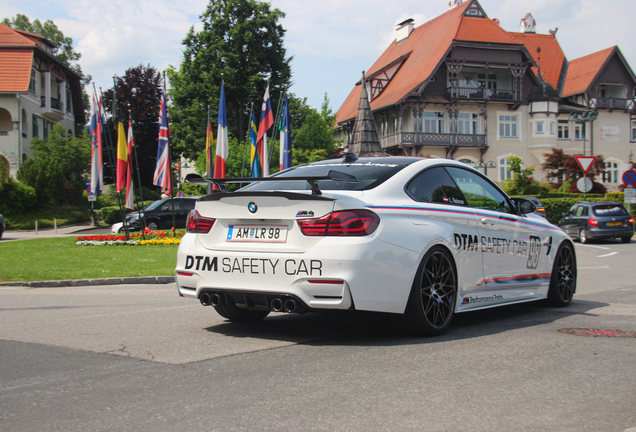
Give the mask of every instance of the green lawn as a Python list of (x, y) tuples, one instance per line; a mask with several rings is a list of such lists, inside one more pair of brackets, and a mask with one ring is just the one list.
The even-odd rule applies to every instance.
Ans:
[(33, 281), (50, 280), (148, 276), (164, 276), (173, 275), (176, 264), (177, 245), (137, 246), (75, 246), (76, 236), (59, 238), (50, 238), (5, 242), (0, 242), (0, 282), (13, 281)]

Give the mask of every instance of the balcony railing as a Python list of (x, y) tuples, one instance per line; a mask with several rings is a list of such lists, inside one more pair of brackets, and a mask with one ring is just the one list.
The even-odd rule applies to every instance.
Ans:
[(446, 147), (450, 146), (467, 147), (486, 147), (486, 135), (472, 134), (458, 134), (415, 132), (403, 132), (380, 137), (380, 141), (383, 148), (387, 148), (402, 145), (428, 146), (435, 147)]
[(518, 90), (515, 91), (511, 90), (483, 89), (471, 87), (448, 87), (447, 90), (452, 99), (488, 100), (494, 101), (517, 102), (521, 102), (521, 92)]
[(55, 98), (51, 98), (51, 108), (61, 111), (63, 111), (63, 102), (59, 99)]
[(634, 100), (625, 99), (617, 98), (608, 97), (604, 98), (597, 98), (591, 100), (591, 107), (597, 109), (609, 109), (630, 110), (634, 110), (635, 107)]

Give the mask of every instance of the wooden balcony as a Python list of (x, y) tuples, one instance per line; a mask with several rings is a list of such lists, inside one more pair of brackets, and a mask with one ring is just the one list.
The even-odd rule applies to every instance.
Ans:
[(636, 108), (634, 100), (618, 98), (607, 97), (605, 98), (596, 98), (590, 100), (590, 107), (594, 109), (601, 109), (633, 111)]
[(476, 134), (457, 134), (414, 132), (403, 132), (380, 137), (380, 142), (383, 148), (388, 148), (403, 145), (425, 146), (436, 147), (472, 147), (479, 148), (487, 146), (486, 135)]
[(483, 89), (471, 87), (448, 87), (447, 89), (448, 95), (450, 99), (488, 101), (515, 102), (521, 102), (521, 90), (499, 90)]

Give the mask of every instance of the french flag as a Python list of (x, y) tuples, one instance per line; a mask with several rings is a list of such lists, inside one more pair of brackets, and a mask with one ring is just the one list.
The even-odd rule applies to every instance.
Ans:
[(225, 178), (226, 174), (226, 162), (229, 153), (228, 132), (224, 86), (222, 82), (220, 101), (219, 105), (217, 137), (215, 162), (214, 171), (214, 178)]
[(267, 146), (267, 138), (266, 134), (270, 127), (273, 125), (274, 121), (269, 94), (269, 82), (268, 84), (265, 93), (262, 105), (261, 116), (258, 130), (257, 141), (257, 151), (261, 160), (262, 172), (263, 177), (267, 177), (269, 174), (269, 164)]
[(291, 119), (289, 109), (288, 98), (285, 96), (284, 108), (282, 122), (282, 126), (280, 144), (280, 171), (290, 168), (292, 164), (291, 130)]

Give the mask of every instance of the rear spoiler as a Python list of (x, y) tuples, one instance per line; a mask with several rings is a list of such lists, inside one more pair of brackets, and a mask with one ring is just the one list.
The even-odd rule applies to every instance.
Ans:
[(336, 181), (357, 183), (359, 181), (356, 176), (335, 170), (329, 170), (326, 176), (310, 176), (280, 177), (276, 176), (272, 177), (263, 177), (255, 178), (251, 177), (229, 178), (215, 178), (209, 179), (197, 174), (188, 174), (185, 178), (185, 183), (201, 185), (214, 184), (221, 192), (227, 192), (226, 183), (241, 183), (293, 181), (307, 181), (311, 187), (312, 195), (323, 195), (318, 186), (317, 181)]

